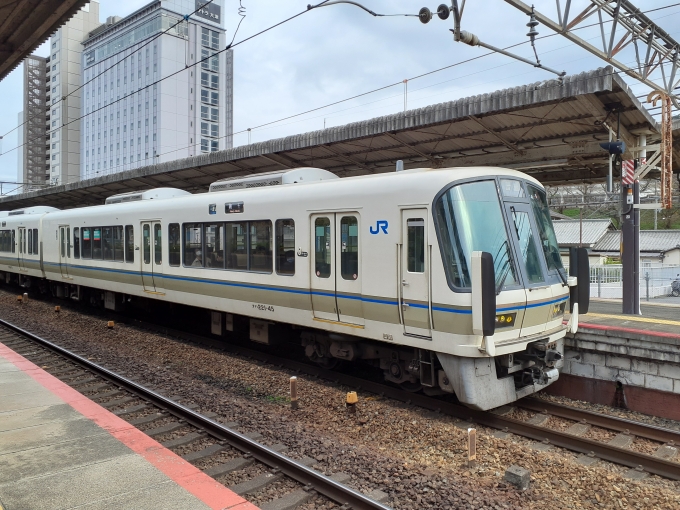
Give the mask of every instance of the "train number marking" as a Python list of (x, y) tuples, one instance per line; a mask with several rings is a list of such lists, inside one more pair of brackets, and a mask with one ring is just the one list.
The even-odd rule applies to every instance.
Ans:
[(393, 335), (387, 333), (383, 333), (383, 338), (384, 340), (393, 341)]
[(270, 305), (258, 304), (252, 304), (253, 309), (256, 309), (260, 311), (266, 311), (273, 312), (275, 311), (274, 307)]
[(384, 220), (378, 220), (375, 227), (369, 226), (369, 230), (371, 234), (376, 235), (380, 233), (381, 230), (383, 234), (388, 234), (388, 221)]

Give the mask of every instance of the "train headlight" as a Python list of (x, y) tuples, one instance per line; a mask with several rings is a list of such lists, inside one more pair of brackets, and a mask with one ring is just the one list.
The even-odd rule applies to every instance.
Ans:
[(555, 318), (559, 316), (563, 316), (565, 312), (566, 308), (566, 301), (561, 302), (563, 303), (554, 304), (551, 311), (551, 318)]
[(516, 317), (516, 312), (512, 313), (505, 313), (496, 315), (495, 320), (496, 328), (512, 327), (515, 323)]

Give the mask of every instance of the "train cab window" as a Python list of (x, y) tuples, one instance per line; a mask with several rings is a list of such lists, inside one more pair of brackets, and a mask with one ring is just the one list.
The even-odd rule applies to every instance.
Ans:
[(131, 225), (126, 225), (125, 228), (125, 261), (129, 263), (134, 263), (134, 253), (135, 249), (134, 242), (134, 227)]
[(509, 241), (495, 181), (487, 180), (456, 185), (443, 192), (435, 203), (435, 212), (436, 226), (443, 258), (444, 266), (449, 284), (453, 289), (469, 289), (471, 285), (471, 254), (475, 251), (484, 251), (493, 254), (497, 291), (517, 284), (516, 268), (511, 253), (512, 249)]
[(66, 253), (68, 258), (70, 258), (71, 254), (70, 234), (70, 227), (66, 227)]
[(295, 275), (295, 224), (293, 219), (286, 220), (277, 220), (275, 224), (276, 248), (276, 273), (282, 275)]
[(315, 219), (315, 273), (317, 277), (324, 278), (329, 278), (331, 274), (331, 234), (330, 219), (326, 217), (320, 217)]
[(225, 260), (227, 269), (244, 270), (248, 270), (248, 246), (247, 242), (248, 226), (248, 222), (230, 222), (226, 224), (226, 255)]
[(507, 198), (525, 198), (526, 194), (522, 185), (521, 181), (513, 179), (500, 179), (500, 185), (503, 196)]
[(203, 267), (202, 224), (184, 224), (184, 265), (192, 267)]
[(535, 239), (530, 222), (529, 214), (524, 211), (515, 210), (515, 206), (511, 208), (515, 230), (519, 245), (520, 252), (527, 272), (527, 277), (531, 283), (539, 283), (544, 281), (541, 265), (536, 246)]
[(180, 249), (181, 251), (180, 243), (181, 241), (180, 228), (178, 223), (174, 223), (168, 225), (168, 240), (169, 262), (169, 266), (179, 266), (181, 258)]
[(114, 260), (113, 245), (113, 231), (112, 227), (102, 227), (102, 234), (103, 256), (103, 260), (111, 261)]
[(272, 272), (272, 226), (271, 221), (254, 221), (249, 223), (249, 235), (250, 239), (249, 260), (249, 270), (259, 272)]
[(102, 227), (92, 227), (92, 258), (98, 260), (102, 259)]
[(341, 218), (341, 251), (340, 255), (341, 269), (341, 275), (344, 280), (356, 280), (358, 277), (358, 222), (356, 216), (347, 216)]
[(113, 226), (113, 240), (114, 260), (123, 262), (124, 258), (124, 245), (123, 230), (123, 226)]
[(425, 227), (425, 223), (423, 218), (413, 218), (407, 220), (407, 271), (413, 273), (423, 273), (425, 270), (425, 245), (424, 241)]
[(91, 228), (87, 227), (82, 227), (82, 250), (81, 254), (83, 259), (92, 259), (92, 245), (91, 232)]
[(73, 239), (74, 258), (79, 259), (80, 257), (80, 228), (75, 226), (74, 231), (74, 241)]
[(224, 269), (225, 265), (224, 240), (224, 224), (204, 224), (204, 252), (205, 267)]
[(151, 260), (151, 236), (150, 227), (148, 224), (144, 224), (142, 228), (142, 238), (143, 260), (144, 264), (150, 264)]
[(162, 228), (160, 223), (154, 223), (154, 262), (157, 266), (162, 264)]

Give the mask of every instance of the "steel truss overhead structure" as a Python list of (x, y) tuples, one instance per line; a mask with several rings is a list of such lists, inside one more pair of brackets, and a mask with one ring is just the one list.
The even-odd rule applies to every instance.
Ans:
[[(572, 16), (572, 0), (556, 0), (556, 11), (557, 21), (519, 0), (504, 0), (509, 4), (529, 15), (534, 14), (539, 22), (639, 81), (671, 97), (676, 107), (680, 108), (680, 102), (675, 90), (680, 84), (680, 78), (678, 74), (680, 45), (665, 31), (627, 0), (589, 0), (591, 4), (575, 16)], [(595, 24), (600, 30), (602, 50), (575, 34), (576, 30), (583, 28), (587, 24)], [(635, 66), (630, 66), (615, 58), (625, 50), (627, 50), (626, 62), (635, 62)], [(657, 69), (662, 77), (660, 82), (651, 79), (650, 77)]]
[(46, 72), (46, 58), (32, 55), (24, 60), (24, 83), (26, 87), (24, 94), (24, 113), (23, 138), (25, 142), (23, 146), (23, 159), (24, 163), (23, 176), (23, 182), (27, 184), (27, 190), (32, 189), (31, 184), (43, 186), (49, 178), (49, 162), (46, 147), (49, 141), (46, 137), (46, 130), (49, 129), (46, 99), (47, 95)]
[(305, 166), (324, 168), (341, 176), (349, 176), (394, 171), (396, 160), (403, 160), (406, 168), (440, 167), (499, 166), (519, 169), (547, 184), (602, 182), (608, 174), (609, 164), (608, 155), (598, 144), (609, 139), (609, 132), (603, 122), (609, 116), (608, 105), (617, 104), (621, 112), (621, 136), (631, 148), (639, 134), (646, 134), (651, 145), (659, 135), (660, 126), (636, 98), (624, 81), (610, 66), (559, 80), (551, 80), (469, 97), (354, 123), (247, 145), (99, 177), (28, 193), (0, 198), (0, 211), (35, 205), (48, 205), (65, 208), (104, 203), (106, 197), (119, 193), (166, 186), (197, 192), (207, 192), (210, 183), (226, 177), (247, 175)]

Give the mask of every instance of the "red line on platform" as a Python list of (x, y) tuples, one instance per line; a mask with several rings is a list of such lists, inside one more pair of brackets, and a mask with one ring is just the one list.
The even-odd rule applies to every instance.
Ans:
[(258, 508), (206, 475), (198, 469), (139, 430), (54, 377), (3, 344), (0, 344), (0, 356), (6, 359), (84, 416), (94, 422), (162, 472), (172, 480), (214, 510), (258, 510)]
[(670, 338), (680, 339), (680, 335), (671, 333), (637, 329), (631, 328), (627, 328), (615, 326), (610, 326), (597, 324), (587, 323), (579, 323), (579, 327), (589, 328), (593, 329), (602, 330), (618, 331), (628, 333), (633, 333), (642, 334), (650, 336), (657, 336), (661, 337)]

